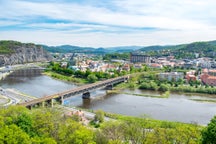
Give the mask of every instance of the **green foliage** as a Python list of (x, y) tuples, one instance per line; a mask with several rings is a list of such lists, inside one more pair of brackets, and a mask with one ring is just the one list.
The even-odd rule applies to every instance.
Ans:
[(93, 74), (91, 74), (87, 76), (87, 80), (91, 83), (93, 83), (97, 81), (99, 79)]
[(97, 133), (97, 137), (96, 142), (99, 143), (99, 142), (104, 143), (108, 142), (111, 143), (144, 143), (148, 144), (157, 143), (186, 143), (191, 144), (200, 142), (201, 131), (202, 127), (196, 125), (171, 122), (163, 121), (159, 121), (141, 118), (137, 118), (124, 116), (119, 116), (119, 120), (117, 121), (113, 121), (105, 122), (101, 127), (100, 132)]
[[(60, 112), (55, 109), (35, 109), (30, 111), (23, 107), (13, 106), (6, 109), (0, 109), (0, 143), (17, 144), (26, 144), (39, 143), (54, 144), (58, 143), (67, 144), (93, 144), (100, 143), (98, 144), (119, 143), (144, 143), (148, 144), (157, 143), (189, 143), (187, 144), (199, 143), (201, 138), (201, 133), (202, 127), (197, 125), (163, 121), (154, 120), (147, 118), (138, 118), (126, 116), (119, 116), (121, 115), (112, 116), (118, 119), (111, 121), (103, 122), (99, 128), (93, 130), (89, 127), (85, 127), (81, 124), (75, 121), (71, 118), (62, 116)], [(211, 143), (211, 141), (215, 142), (215, 117), (208, 126), (208, 127), (204, 129), (202, 133), (204, 142), (202, 143)], [(101, 111), (96, 112), (97, 117), (96, 119), (101, 122), (103, 121), (104, 113)], [(210, 141), (204, 141), (205, 139)]]
[(215, 144), (216, 140), (216, 116), (214, 116), (211, 120), (210, 122), (204, 130), (203, 128), (202, 135), (202, 143), (205, 144)]
[(162, 83), (159, 88), (159, 90), (164, 92), (169, 90), (169, 86), (166, 84), (164, 84)]
[(100, 123), (104, 122), (104, 112), (101, 110), (97, 110), (95, 113), (94, 121), (97, 122), (98, 121)]
[(156, 83), (152, 81), (150, 83), (144, 82), (142, 82), (139, 88), (142, 89), (156, 90), (158, 90), (158, 87)]
[(120, 60), (125, 59), (123, 60), (129, 59), (129, 53), (113, 53), (111, 54), (105, 54), (107, 55), (103, 56), (103, 60), (107, 60), (118, 59), (122, 59)]
[(84, 144), (90, 144), (90, 143), (94, 144), (94, 133), (92, 130), (88, 129), (79, 123), (74, 121), (67, 117), (63, 117), (62, 114), (54, 109), (38, 109), (30, 111), (24, 107), (16, 106), (12, 106), (6, 109), (0, 109), (0, 143), (17, 144), (28, 144), (37, 143), (52, 144), (61, 143)]
[(91, 83), (95, 82), (99, 80), (102, 80), (119, 76), (119, 75), (123, 75), (128, 74), (124, 72), (126, 71), (120, 72), (114, 71), (114, 75), (108, 74), (110, 73), (100, 71), (98, 72), (92, 72), (88, 69), (84, 72), (85, 71), (75, 70), (77, 71), (67, 68), (61, 68), (60, 63), (57, 63), (51, 62), (47, 69), (46, 74), (47, 74), (55, 78), (64, 80), (71, 81), (79, 83)]

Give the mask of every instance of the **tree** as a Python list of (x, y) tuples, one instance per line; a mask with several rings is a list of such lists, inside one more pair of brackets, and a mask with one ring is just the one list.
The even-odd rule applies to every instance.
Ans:
[(11, 144), (27, 144), (31, 143), (30, 140), (29, 136), (24, 132), (17, 126), (14, 124), (10, 125), (2, 125), (0, 129), (0, 143)]
[(202, 132), (202, 143), (205, 144), (215, 144), (216, 140), (216, 116), (214, 116), (211, 120), (209, 124), (207, 126)]
[(104, 121), (104, 112), (101, 110), (99, 110), (95, 112), (94, 122), (95, 121), (97, 121), (101, 123)]
[(98, 79), (95, 75), (96, 74), (90, 74), (89, 76), (88, 74), (87, 80), (92, 83), (96, 82)]
[(169, 90), (169, 89), (168, 85), (162, 83), (159, 88), (159, 90), (164, 92)]

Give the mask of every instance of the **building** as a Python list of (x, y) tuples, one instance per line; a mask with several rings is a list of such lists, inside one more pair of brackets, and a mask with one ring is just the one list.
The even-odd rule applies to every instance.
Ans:
[(183, 79), (184, 78), (184, 74), (180, 72), (169, 72), (165, 73), (161, 73), (158, 75), (160, 80), (163, 80), (174, 81), (172, 80), (177, 81), (180, 79)]
[(207, 85), (214, 86), (216, 86), (216, 70), (214, 69), (210, 70), (206, 69), (203, 69), (203, 72), (201, 76), (200, 77), (203, 83)]
[(164, 67), (160, 64), (156, 63), (150, 63), (148, 66), (151, 68), (159, 68), (159, 69)]
[(151, 61), (151, 57), (142, 53), (137, 53), (139, 52), (133, 53), (135, 52), (131, 53), (130, 54), (130, 62), (133, 63), (150, 63)]
[(191, 74), (187, 74), (185, 77), (188, 82), (191, 81), (196, 81), (196, 76)]

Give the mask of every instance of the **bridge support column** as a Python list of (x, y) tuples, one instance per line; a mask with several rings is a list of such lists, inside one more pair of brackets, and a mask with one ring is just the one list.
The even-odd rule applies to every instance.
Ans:
[(90, 97), (90, 92), (85, 92), (84, 94), (83, 92), (82, 98), (85, 99), (89, 99)]
[(32, 109), (32, 105), (27, 106), (25, 107), (28, 108), (30, 111)]
[(45, 106), (45, 104), (44, 100), (41, 104), (41, 105), (44, 109)]
[(51, 99), (51, 106), (52, 108), (54, 104), (52, 103), (54, 103), (54, 99)]
[(61, 105), (64, 105), (64, 96), (61, 96)]
[(113, 84), (109, 85), (107, 85), (105, 89), (108, 90), (112, 90), (113, 86)]
[(58, 104), (63, 105), (63, 99), (64, 101), (63, 96), (59, 97), (54, 99)]

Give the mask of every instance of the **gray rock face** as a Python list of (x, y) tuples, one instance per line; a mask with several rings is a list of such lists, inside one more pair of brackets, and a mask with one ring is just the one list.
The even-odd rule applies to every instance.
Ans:
[(0, 55), (0, 66), (7, 65), (21, 64), (33, 62), (40, 62), (51, 61), (53, 59), (51, 55), (46, 51), (41, 47), (43, 46), (33, 45), (21, 45), (23, 46), (18, 46), (10, 48), (14, 51), (12, 54), (10, 54)]

